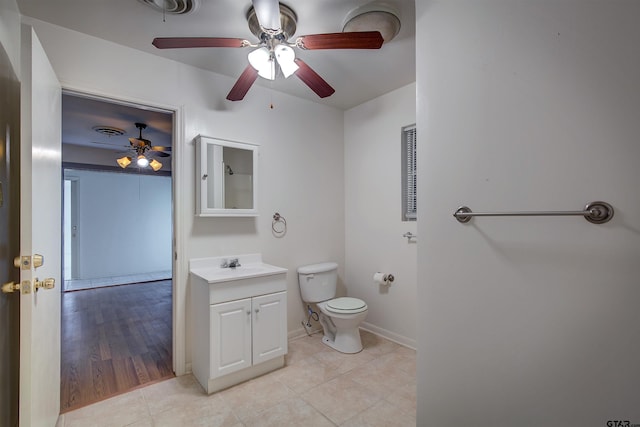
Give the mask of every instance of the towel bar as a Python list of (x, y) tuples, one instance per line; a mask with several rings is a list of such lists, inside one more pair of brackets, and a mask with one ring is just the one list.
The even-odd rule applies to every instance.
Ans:
[(463, 206), (457, 209), (453, 215), (459, 222), (466, 223), (470, 221), (472, 216), (582, 216), (588, 221), (595, 224), (602, 224), (607, 222), (614, 216), (614, 209), (610, 204), (600, 201), (596, 201), (590, 203), (585, 206), (584, 210), (580, 211), (531, 211), (509, 212), (473, 212), (468, 206)]

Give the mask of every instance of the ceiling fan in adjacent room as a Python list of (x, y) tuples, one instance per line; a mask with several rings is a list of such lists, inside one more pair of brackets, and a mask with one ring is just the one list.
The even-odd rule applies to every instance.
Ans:
[(171, 147), (157, 146), (152, 145), (151, 141), (142, 137), (142, 131), (148, 126), (143, 123), (134, 123), (139, 130), (139, 138), (129, 138), (128, 152), (122, 157), (116, 160), (119, 166), (123, 168), (127, 168), (135, 160), (136, 165), (141, 168), (149, 167), (155, 171), (161, 169), (163, 165), (156, 157), (170, 157)]
[(236, 101), (242, 100), (258, 76), (272, 80), (280, 73), (286, 78), (294, 74), (322, 99), (331, 95), (336, 91), (326, 81), (301, 59), (296, 57), (294, 48), (306, 50), (331, 49), (380, 49), (384, 41), (379, 31), (361, 31), (305, 35), (289, 41), (295, 32), (297, 17), (293, 10), (275, 0), (252, 0), (252, 6), (247, 13), (247, 19), (250, 30), (260, 40), (255, 43), (239, 38), (203, 37), (173, 37), (155, 38), (152, 43), (156, 48), (163, 49), (206, 47), (240, 48), (247, 47), (254, 48), (248, 55), (249, 63), (227, 96), (227, 100)]

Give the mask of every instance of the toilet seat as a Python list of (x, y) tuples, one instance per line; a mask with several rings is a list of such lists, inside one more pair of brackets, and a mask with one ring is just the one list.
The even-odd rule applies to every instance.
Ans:
[(349, 297), (340, 297), (327, 301), (325, 307), (327, 311), (339, 314), (351, 314), (360, 313), (367, 310), (368, 307), (364, 301), (357, 298)]

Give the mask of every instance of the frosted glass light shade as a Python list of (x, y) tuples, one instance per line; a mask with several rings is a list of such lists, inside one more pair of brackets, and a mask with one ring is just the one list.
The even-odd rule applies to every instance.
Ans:
[(137, 158), (137, 165), (140, 167), (144, 168), (148, 166), (149, 164), (149, 160), (143, 155), (139, 155)]
[(273, 80), (275, 79), (275, 62), (269, 51), (266, 47), (262, 47), (253, 51), (248, 54), (248, 59), (251, 66), (258, 71), (258, 75), (266, 79)]
[(124, 169), (125, 168), (130, 165), (132, 161), (131, 157), (125, 156), (120, 158), (119, 158), (116, 160), (119, 166)]
[(299, 67), (294, 61), (295, 59), (295, 54), (294, 50), (290, 47), (285, 45), (280, 44), (275, 47), (275, 56), (286, 79), (288, 77), (297, 71)]
[(163, 164), (155, 159), (152, 159), (150, 163), (149, 161), (149, 166), (155, 171), (157, 171), (163, 167)]

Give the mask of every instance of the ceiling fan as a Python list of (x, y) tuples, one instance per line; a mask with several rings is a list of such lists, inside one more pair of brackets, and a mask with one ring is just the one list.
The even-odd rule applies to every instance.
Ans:
[(227, 100), (236, 101), (242, 100), (259, 75), (273, 81), (278, 71), (277, 64), (284, 78), (294, 74), (322, 99), (331, 95), (336, 91), (327, 82), (300, 58), (296, 58), (294, 48), (306, 50), (331, 49), (380, 49), (384, 41), (379, 31), (347, 32), (305, 35), (296, 38), (292, 43), (289, 39), (295, 34), (297, 17), (293, 10), (275, 0), (252, 0), (252, 5), (247, 14), (248, 25), (252, 33), (260, 40), (255, 44), (247, 40), (238, 38), (204, 37), (175, 37), (155, 38), (152, 43), (156, 48), (163, 49), (207, 47), (239, 48), (248, 47), (255, 48), (248, 56), (249, 63), (227, 96)]
[(142, 137), (142, 133), (143, 129), (146, 129), (147, 125), (143, 123), (135, 123), (135, 127), (139, 129), (139, 138), (129, 138), (128, 152), (122, 157), (116, 160), (119, 166), (123, 168), (123, 169), (127, 167), (133, 162), (134, 158), (138, 167), (142, 168), (151, 167), (155, 172), (162, 168), (163, 164), (155, 158), (158, 157), (169, 157), (170, 155), (171, 147), (157, 146), (152, 145), (151, 141)]

